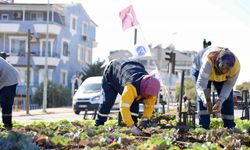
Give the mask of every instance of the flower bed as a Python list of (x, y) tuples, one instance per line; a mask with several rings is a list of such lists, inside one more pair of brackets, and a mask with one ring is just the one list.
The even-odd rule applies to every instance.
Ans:
[(211, 130), (205, 130), (201, 128), (197, 128), (193, 129), (186, 126), (177, 126), (176, 123), (175, 116), (159, 115), (154, 117), (152, 127), (143, 130), (144, 136), (133, 136), (129, 129), (126, 127), (117, 126), (117, 120), (109, 120), (104, 126), (94, 127), (94, 120), (86, 120), (70, 122), (65, 120), (54, 122), (33, 122), (29, 124), (22, 124), (15, 121), (13, 131), (7, 131), (2, 129), (0, 133), (0, 150), (9, 149), (23, 149), (27, 150), (46, 149), (99, 149), (166, 149), (193, 149), (197, 150), (204, 149), (250, 149), (250, 121), (244, 120), (236, 120), (236, 126), (239, 130), (233, 130), (222, 128), (222, 121), (218, 119), (212, 119), (211, 124)]

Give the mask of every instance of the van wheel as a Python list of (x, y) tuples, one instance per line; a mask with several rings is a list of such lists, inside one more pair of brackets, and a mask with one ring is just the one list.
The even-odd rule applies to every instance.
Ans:
[(78, 115), (80, 114), (80, 111), (78, 110), (74, 110), (74, 113)]

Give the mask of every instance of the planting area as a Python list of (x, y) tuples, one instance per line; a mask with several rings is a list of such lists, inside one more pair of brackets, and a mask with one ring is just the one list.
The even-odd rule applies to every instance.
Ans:
[(7, 131), (2, 128), (0, 134), (0, 150), (19, 149), (27, 150), (50, 149), (63, 149), (67, 150), (82, 149), (176, 149), (174, 150), (183, 149), (202, 150), (207, 149), (211, 150), (228, 149), (250, 149), (250, 120), (240, 120), (236, 119), (236, 129), (227, 129), (223, 128), (223, 122), (219, 119), (211, 119), (211, 129), (207, 130), (197, 127), (194, 129), (187, 126), (177, 126), (175, 116), (163, 115), (155, 115), (152, 120), (152, 127), (143, 130), (144, 136), (133, 136), (129, 129), (126, 127), (117, 126), (117, 120), (109, 120), (104, 126), (94, 127), (94, 120), (85, 120), (69, 122), (65, 120), (56, 122), (34, 122), (27, 124), (22, 124), (15, 121), (13, 131)]

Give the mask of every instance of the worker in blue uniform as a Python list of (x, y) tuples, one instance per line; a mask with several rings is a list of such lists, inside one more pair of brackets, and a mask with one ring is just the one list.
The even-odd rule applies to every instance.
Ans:
[(139, 101), (143, 99), (144, 105), (144, 110), (142, 118), (142, 122), (139, 124), (145, 124), (151, 118), (156, 100), (156, 96), (158, 95), (160, 88), (160, 81), (153, 76), (148, 74), (143, 65), (139, 62), (127, 59), (122, 59), (120, 60), (114, 60), (110, 62), (104, 70), (102, 86), (104, 99), (102, 104), (100, 104), (97, 117), (95, 124), (96, 126), (103, 125), (106, 121), (111, 109), (115, 102), (118, 92), (121, 96), (120, 105), (120, 110), (123, 122), (129, 127), (134, 135), (140, 135), (142, 134), (141, 130), (137, 126), (137, 120), (139, 113)]
[[(239, 74), (240, 70), (240, 65), (239, 61), (235, 55), (227, 48), (219, 47), (209, 47), (200, 51), (195, 57), (193, 63), (193, 67), (192, 74), (196, 89), (197, 95), (197, 106), (199, 121), (200, 126), (206, 129), (209, 129), (210, 121), (210, 114), (214, 112), (215, 113), (221, 113), (221, 116), (224, 123), (224, 127), (231, 128), (235, 128), (234, 117), (233, 94), (233, 88), (235, 84)], [(218, 95), (218, 99), (213, 106), (211, 100), (211, 84), (213, 84)]]
[(18, 72), (15, 67), (14, 67), (4, 59), (7, 57), (0, 57), (0, 102), (2, 110), (2, 119), (4, 126), (5, 129), (10, 130), (11, 130), (13, 126), (12, 121), (12, 109), (14, 101), (14, 98), (16, 94), (16, 88), (20, 80), (20, 77)]

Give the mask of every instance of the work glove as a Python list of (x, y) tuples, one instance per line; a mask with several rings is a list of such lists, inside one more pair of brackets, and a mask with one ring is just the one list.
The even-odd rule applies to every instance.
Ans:
[(217, 113), (221, 111), (222, 105), (223, 104), (222, 100), (219, 99), (219, 101), (218, 99), (212, 109), (212, 112)]
[(151, 127), (151, 122), (147, 119), (143, 119), (139, 124), (139, 128), (141, 129)]
[(142, 131), (138, 128), (135, 126), (134, 125), (131, 129), (131, 133), (132, 131), (133, 135), (138, 136), (142, 135)]

